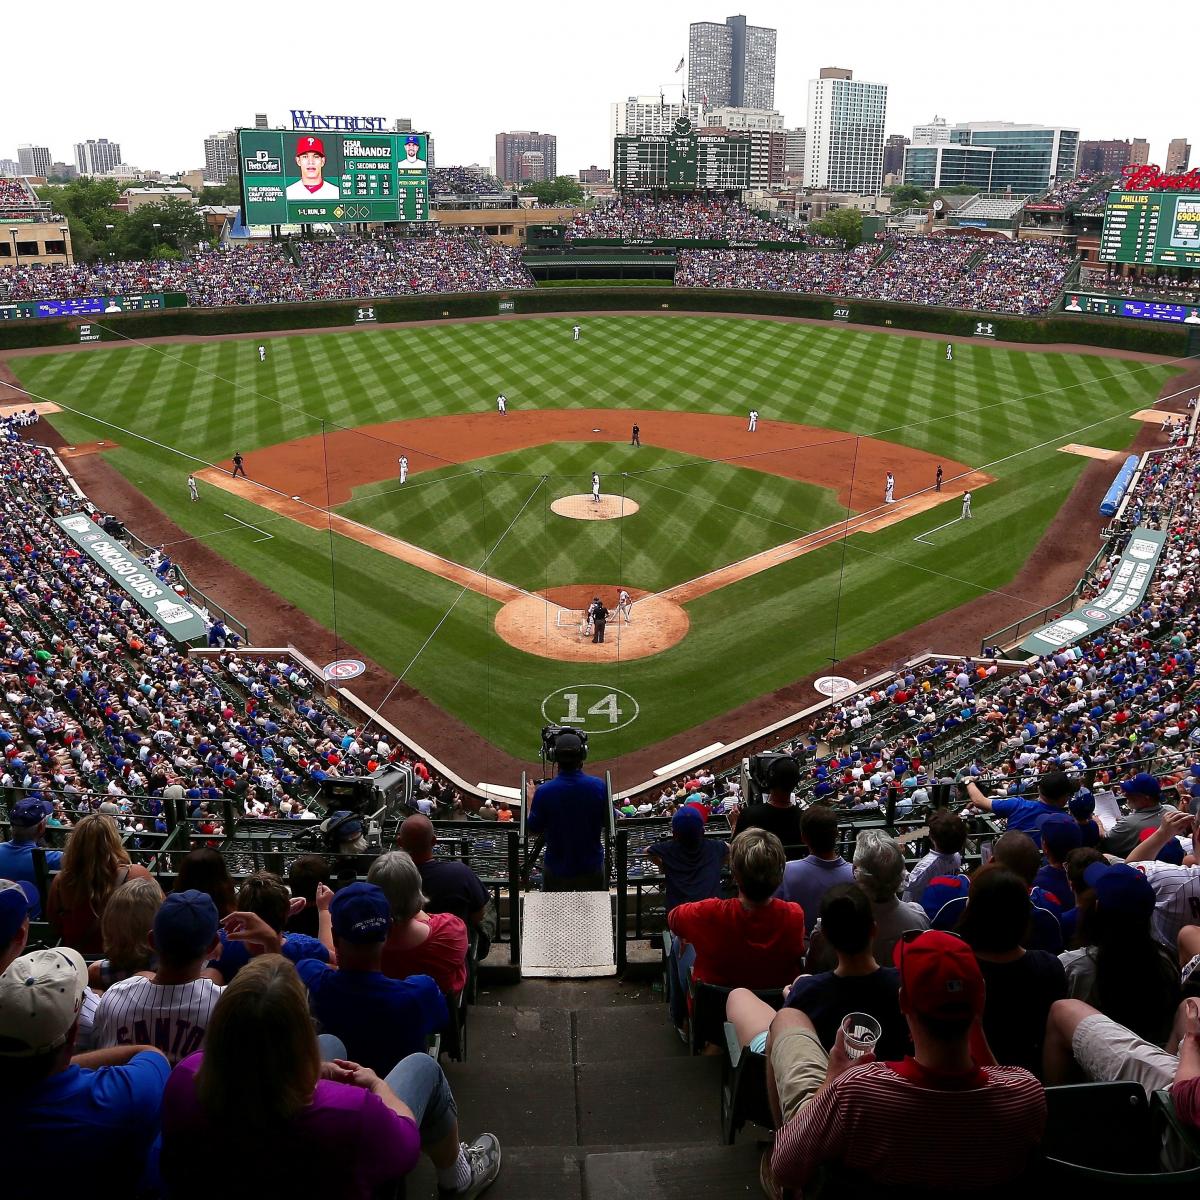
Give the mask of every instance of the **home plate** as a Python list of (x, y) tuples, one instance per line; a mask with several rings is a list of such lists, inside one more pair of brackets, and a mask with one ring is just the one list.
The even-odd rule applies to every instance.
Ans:
[(1109, 461), (1125, 457), (1126, 452), (1079, 444), (1071, 443), (1059, 448), (1060, 452), (1069, 453), (1098, 460)]

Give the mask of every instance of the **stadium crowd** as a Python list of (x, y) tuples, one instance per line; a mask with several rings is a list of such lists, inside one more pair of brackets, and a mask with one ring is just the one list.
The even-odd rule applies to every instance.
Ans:
[(431, 169), (429, 184), (431, 196), (492, 196), (505, 194), (511, 190), (489, 173), (460, 166)]
[(1106, 272), (1091, 270), (1080, 282), (1080, 286), (1103, 293), (1189, 304), (1200, 304), (1200, 273), (1191, 272), (1175, 277), (1164, 274), (1146, 275), (1137, 277), (1122, 275), (1111, 269)]
[(1035, 202), (1040, 205), (1058, 205), (1064, 208), (1077, 204), (1098, 189), (1104, 190), (1103, 186), (1110, 178), (1096, 172), (1084, 172), (1072, 178), (1058, 182)]
[(576, 216), (567, 229), (567, 240), (588, 239), (726, 239), (736, 241), (768, 241), (801, 243), (819, 240), (759, 217), (739, 202), (723, 195), (698, 193), (678, 196), (620, 196)]

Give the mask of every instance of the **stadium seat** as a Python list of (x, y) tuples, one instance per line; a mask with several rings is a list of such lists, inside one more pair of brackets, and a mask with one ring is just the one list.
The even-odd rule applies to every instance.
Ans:
[(726, 1022), (724, 1026), (725, 1054), (723, 1058), (721, 1089), (721, 1134), (723, 1143), (731, 1145), (746, 1122), (751, 1121), (768, 1129), (773, 1128), (773, 1119), (768, 1102), (766, 1056), (741, 1046), (732, 1023)]
[(1043, 1149), (1047, 1160), (1058, 1168), (1102, 1174), (1120, 1173), (1136, 1175), (1153, 1173), (1157, 1169), (1159, 1140), (1156, 1136), (1145, 1092), (1135, 1081), (1075, 1084), (1046, 1088), (1048, 1114)]
[[(689, 978), (689, 1008), (688, 1043), (693, 1054), (701, 1054), (707, 1044), (723, 1045), (726, 1039), (724, 1031), (726, 1004), (729, 994), (735, 989), (696, 981)], [(782, 1005), (782, 988), (760, 990), (754, 990), (753, 994), (777, 1011)]]

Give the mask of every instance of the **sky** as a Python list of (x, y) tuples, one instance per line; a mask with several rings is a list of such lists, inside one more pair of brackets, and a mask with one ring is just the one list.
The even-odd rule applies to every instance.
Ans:
[[(356, 16), (351, 6), (295, 0), (285, 6), (249, 0), (232, 7), (183, 6), (132, 0), (107, 10), (79, 0), (59, 0), (53, 27), (77, 32), (27, 54), (30, 39), (13, 41), (5, 58), (5, 95), (25, 100), (0, 112), (0, 157), (14, 157), (19, 143), (48, 145), (56, 161), (72, 162), (74, 143), (92, 137), (119, 141), (125, 162), (170, 173), (203, 165), (204, 136), (254, 122), (254, 113), (266, 110), (274, 126), (289, 127), (291, 109), (411, 119), (435, 137), (438, 165), (489, 164), (498, 130), (530, 129), (557, 134), (559, 173), (610, 163), (609, 104), (632, 95), (665, 93), (677, 102), (686, 72), (674, 74), (692, 21), (721, 20), (739, 10), (700, 0), (608, 0), (601, 4), (496, 6), (472, 0), (429, 6), (413, 17), (400, 6), (369, 4)], [(823, 66), (848, 67), (861, 79), (889, 84), (886, 132), (911, 136), (911, 127), (938, 114), (951, 120), (1012, 120), (1079, 128), (1083, 138), (1149, 138), (1152, 162), (1163, 163), (1169, 138), (1187, 136), (1200, 162), (1200, 114), (1193, 74), (1175, 61), (1170, 13), (1150, 15), (1144, 35), (1133, 23), (1139, 9), (1111, 0), (1043, 12), (989, 4), (926, 6), (860, 0), (852, 6), (755, 0), (743, 10), (750, 23), (778, 29), (775, 105), (790, 127), (806, 124), (807, 81)]]

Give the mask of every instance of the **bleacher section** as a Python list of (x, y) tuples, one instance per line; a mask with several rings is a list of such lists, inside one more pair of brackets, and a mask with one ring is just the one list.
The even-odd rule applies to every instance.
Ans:
[(1016, 218), (1031, 198), (1023, 195), (1016, 196), (1000, 193), (981, 193), (970, 198), (952, 213), (954, 220), (961, 224), (969, 220), (1010, 221)]

